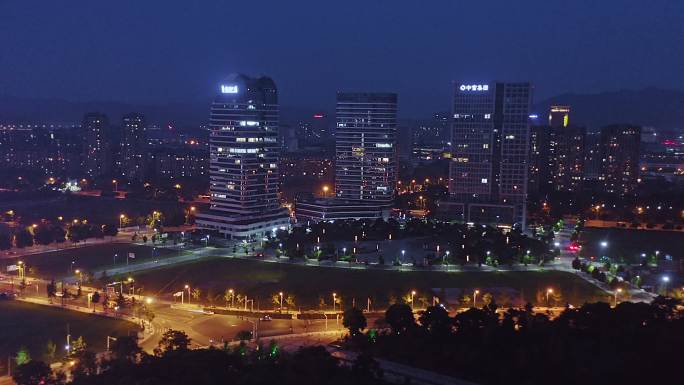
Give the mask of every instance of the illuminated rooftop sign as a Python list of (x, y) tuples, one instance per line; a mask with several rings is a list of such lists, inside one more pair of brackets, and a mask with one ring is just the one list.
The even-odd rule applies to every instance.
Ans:
[(485, 84), (461, 84), (459, 88), (461, 92), (462, 91), (488, 91), (489, 89), (489, 85)]
[(234, 94), (238, 93), (238, 89), (239, 90), (237, 85), (221, 85), (221, 93), (226, 94)]

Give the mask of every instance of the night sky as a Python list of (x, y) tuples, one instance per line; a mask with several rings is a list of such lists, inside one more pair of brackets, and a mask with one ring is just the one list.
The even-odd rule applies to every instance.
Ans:
[(405, 114), (425, 115), (448, 108), (451, 81), (457, 79), (476, 81), (481, 79), (530, 80), (536, 84), (536, 100), (566, 92), (593, 92), (654, 86), (684, 90), (684, 0), (501, 0), (497, 1), (425, 0), (289, 0), (232, 1), (228, 0), (62, 0), (0, 0), (0, 95), (65, 99), (77, 101), (99, 100), (151, 103), (200, 101), (213, 94), (220, 79), (231, 72), (271, 75), (279, 86), (282, 105), (315, 107), (331, 105), (337, 90), (394, 91), (400, 93), (400, 110)]

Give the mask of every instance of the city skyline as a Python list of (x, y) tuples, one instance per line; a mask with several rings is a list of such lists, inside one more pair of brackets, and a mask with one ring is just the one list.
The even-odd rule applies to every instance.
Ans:
[(0, 385), (241, 384), (333, 385), (448, 384), (496, 385), (669, 384), (678, 374), (679, 355), (670, 347), (684, 344), (684, 53), (684, 2), (629, 0), (432, 1), (388, 0), (228, 2), (224, 0), (0, 1)]
[[(125, 101), (133, 103), (199, 103), (210, 97), (209, 85), (232, 72), (265, 73), (279, 79), (282, 105), (319, 108), (333, 105), (335, 91), (372, 89), (381, 92), (398, 92), (402, 97), (404, 115), (422, 117), (447, 108), (451, 81), (469, 73), (477, 78), (533, 81), (538, 100), (566, 92), (587, 93), (654, 86), (669, 89), (684, 89), (684, 80), (676, 67), (682, 58), (678, 51), (656, 48), (682, 45), (682, 25), (674, 21), (684, 12), (683, 4), (670, 4), (666, 7), (641, 7), (640, 1), (603, 2), (587, 14), (581, 4), (527, 2), (521, 5), (495, 1), (488, 4), (440, 4), (424, 8), (408, 2), (393, 3), (392, 9), (380, 4), (364, 5), (365, 16), (353, 12), (358, 3), (328, 8), (309, 2), (286, 5), (275, 3), (266, 4), (262, 14), (270, 28), (259, 31), (250, 30), (250, 18), (230, 17), (220, 2), (205, 2), (202, 7), (182, 7), (173, 2), (164, 4), (165, 22), (154, 25), (148, 21), (159, 13), (158, 3), (120, 3), (115, 6), (82, 2), (69, 9), (70, 18), (51, 17), (65, 11), (56, 4), (41, 4), (42, 12), (30, 14), (38, 28), (26, 24), (27, 9), (35, 2), (3, 3), (2, 24), (9, 32), (0, 39), (7, 54), (0, 63), (0, 71), (14, 75), (0, 79), (3, 96), (55, 98), (84, 101), (99, 100)], [(280, 32), (277, 38), (265, 41), (263, 47), (239, 42), (215, 49), (222, 27), (258, 39), (272, 29)], [(55, 53), (44, 29), (51, 29), (55, 39), (68, 40), (72, 44)], [(253, 5), (237, 3), (237, 14), (253, 12)], [(548, 61), (546, 46), (564, 45)], [(421, 29), (404, 28), (424, 19), (433, 21)], [(278, 65), (265, 58), (265, 51), (279, 56)], [(355, 28), (351, 35), (334, 31), (348, 25)], [(197, 28), (175, 29), (180, 19)], [(531, 22), (517, 23), (506, 15), (517, 15)], [(631, 55), (639, 46), (647, 50), (648, 55)], [(354, 49), (364, 60), (352, 60), (349, 50)], [(92, 37), (102, 42), (101, 46), (88, 43)], [(348, 69), (343, 74), (335, 71), (340, 65)], [(11, 36), (22, 34), (21, 45)], [(113, 53), (117, 58), (115, 67), (109, 59)], [(504, 30), (508, 41), (497, 39)], [(64, 68), (56, 77), (53, 68)], [(122, 19), (127, 28), (118, 28)], [(405, 75), (418, 72), (420, 77)], [(594, 38), (599, 30), (601, 39)]]

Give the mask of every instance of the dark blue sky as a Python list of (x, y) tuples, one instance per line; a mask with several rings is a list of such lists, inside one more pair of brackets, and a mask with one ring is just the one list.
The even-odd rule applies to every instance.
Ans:
[(0, 0), (0, 95), (154, 103), (197, 101), (211, 96), (222, 77), (232, 72), (271, 75), (279, 86), (282, 104), (291, 106), (314, 107), (331, 105), (336, 90), (371, 90), (399, 92), (402, 115), (425, 115), (448, 107), (452, 79), (532, 80), (536, 85), (536, 100), (564, 92), (590, 92), (654, 86), (684, 90), (684, 0), (496, 0), (344, 0), (270, 0), (248, 1), (214, 0), (62, 0)]

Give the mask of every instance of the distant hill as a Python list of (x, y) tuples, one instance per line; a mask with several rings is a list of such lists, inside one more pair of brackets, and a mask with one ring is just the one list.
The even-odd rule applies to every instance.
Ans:
[[(684, 129), (684, 91), (646, 88), (639, 90), (626, 90), (593, 94), (564, 94), (541, 101), (535, 105), (534, 109), (544, 120), (550, 104), (566, 104), (572, 106), (571, 122), (583, 125), (593, 132), (602, 126), (613, 123), (631, 123), (663, 129)], [(0, 123), (79, 122), (86, 112), (102, 112), (108, 114), (113, 124), (118, 124), (122, 115), (131, 112), (140, 112), (145, 113), (149, 122), (161, 125), (172, 122), (177, 125), (195, 126), (208, 122), (210, 100), (162, 105), (137, 105), (121, 102), (76, 102), (54, 99), (39, 99), (19, 98), (0, 96)], [(281, 106), (281, 120), (290, 124), (322, 110), (306, 107)]]
[[(37, 99), (6, 97), (0, 96), (0, 123), (79, 123), (87, 112), (102, 112), (109, 116), (111, 123), (115, 125), (119, 123), (122, 116), (131, 112), (137, 112), (145, 114), (148, 122), (162, 126), (171, 123), (180, 126), (191, 126), (195, 127), (208, 121), (211, 101), (201, 102), (176, 103), (164, 105), (141, 105), (111, 101), (77, 102), (55, 99)], [(282, 121), (292, 122), (309, 117), (315, 112), (321, 112), (320, 109), (281, 106), (280, 111)]]
[(548, 99), (536, 104), (535, 110), (541, 117), (545, 117), (550, 105), (557, 104), (570, 105), (572, 109), (571, 120), (574, 124), (583, 125), (593, 131), (605, 125), (613, 123), (629, 123), (669, 130), (674, 129), (684, 130), (684, 91), (659, 89), (655, 88), (647, 88), (639, 90), (625, 90), (592, 94), (564, 94)]
[(84, 114), (88, 112), (101, 112), (107, 114), (113, 124), (117, 124), (123, 115), (132, 112), (140, 112), (145, 114), (149, 122), (162, 125), (171, 122), (181, 125), (197, 125), (205, 122), (208, 118), (209, 102), (202, 104), (198, 103), (157, 105), (137, 105), (120, 102), (105, 101), (101, 102), (77, 102), (55, 99), (35, 99), (7, 97), (0, 97), (0, 123), (20, 123), (59, 122), (77, 123), (81, 121)]

